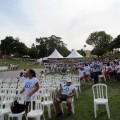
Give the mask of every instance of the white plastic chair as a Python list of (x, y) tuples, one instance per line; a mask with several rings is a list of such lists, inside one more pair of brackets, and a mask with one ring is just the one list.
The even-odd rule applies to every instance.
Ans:
[(4, 120), (4, 116), (5, 118), (9, 113), (11, 111), (10, 106), (10, 104), (5, 104), (3, 109), (3, 107), (2, 104), (0, 110), (0, 115), (1, 119), (0, 120)]
[(79, 92), (81, 93), (81, 84), (79, 78), (79, 76), (74, 76), (72, 80), (73, 81), (73, 85), (77, 87)]
[[(44, 120), (45, 120), (44, 111), (44, 107), (42, 107), (41, 103), (40, 105), (41, 101), (40, 103), (41, 99), (40, 95), (41, 94), (38, 93), (34, 94), (31, 98), (31, 107), (30, 112), (27, 113), (26, 120), (28, 120), (28, 118), (36, 118), (36, 120), (40, 120), (40, 117), (43, 115)], [(34, 105), (33, 107), (33, 97), (35, 101), (35, 109), (33, 109)]]
[[(8, 116), (8, 120), (10, 120), (10, 118), (18, 118), (18, 120), (22, 120), (22, 118), (25, 113), (25, 111), (24, 111), (20, 113), (14, 113), (10, 112)], [(23, 95), (22, 93), (21, 95), (19, 91), (16, 97), (19, 99), (17, 99), (20, 104), (24, 104)]]
[(11, 105), (13, 101), (13, 96), (12, 98), (11, 94), (5, 94), (4, 98), (3, 99), (5, 100), (2, 101), (2, 105), (10, 104)]
[(104, 74), (104, 70), (102, 70), (102, 75), (98, 75), (98, 76), (99, 81), (100, 83), (102, 78), (105, 82), (106, 80), (106, 78)]
[(8, 89), (6, 88), (1, 88), (0, 93), (0, 102), (2, 105), (4, 98), (5, 100), (5, 97), (8, 93)]
[[(71, 105), (72, 111), (73, 115), (75, 112), (74, 107), (75, 109), (74, 104), (74, 98), (73, 96)], [(62, 113), (64, 113), (63, 108), (63, 104), (66, 104), (66, 101), (62, 101), (61, 103), (61, 107)]]
[(17, 114), (15, 113), (10, 112), (8, 116), (8, 120), (10, 120), (10, 118), (18, 118), (18, 120), (22, 120), (22, 118), (25, 113), (25, 111), (22, 112)]
[(106, 107), (106, 109), (108, 116), (109, 119), (110, 117), (110, 115), (108, 102), (107, 89), (107, 85), (99, 83), (100, 84), (96, 84), (92, 86), (93, 93), (94, 99), (94, 109), (95, 119), (97, 116), (98, 105), (103, 105), (103, 103)]
[[(51, 110), (50, 106), (53, 104), (52, 93), (49, 93), (51, 92), (47, 89), (45, 90), (43, 90), (45, 91), (41, 94), (43, 94), (43, 93), (46, 94), (49, 94), (46, 96), (44, 95), (43, 97), (43, 101), (40, 103), (44, 106), (47, 106), (48, 110), (48, 117), (51, 118)], [(47, 92), (45, 93), (44, 92)]]

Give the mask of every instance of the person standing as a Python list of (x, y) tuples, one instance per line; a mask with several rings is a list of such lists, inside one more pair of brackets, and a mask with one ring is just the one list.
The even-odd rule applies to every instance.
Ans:
[(22, 80), (23, 80), (23, 72), (20, 72), (19, 76), (17, 78), (18, 82)]
[[(28, 107), (31, 101), (31, 96), (36, 93), (39, 89), (38, 79), (36, 78), (36, 74), (34, 70), (31, 69), (26, 72), (27, 76), (27, 77), (24, 82), (24, 86), (22, 90), (21, 89), (20, 93), (24, 93), (24, 103), (26, 108), (25, 109), (27, 114), (28, 110)], [(35, 105), (35, 101), (33, 99), (33, 105)]]
[(98, 82), (98, 77), (100, 70), (100, 68), (98, 64), (96, 63), (94, 63), (92, 71), (93, 71), (94, 84), (97, 84)]

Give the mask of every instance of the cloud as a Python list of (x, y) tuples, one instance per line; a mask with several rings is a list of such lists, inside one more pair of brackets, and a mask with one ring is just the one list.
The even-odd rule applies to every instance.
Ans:
[[(52, 35), (55, 35), (61, 37), (63, 41), (67, 44), (69, 49), (75, 48), (76, 49), (82, 49), (84, 45), (86, 40), (91, 33), (95, 31), (106, 31), (107, 34), (111, 34), (114, 38), (115, 37), (119, 34), (120, 28), (119, 29), (120, 24), (119, 20), (120, 16), (119, 12), (120, 10), (120, 1), (118, 0), (64, 0), (14, 0), (6, 1), (0, 0), (1, 1), (0, 8), (0, 20), (1, 18), (0, 25), (0, 39), (3, 39), (5, 36), (10, 35), (17, 37), (28, 46), (30, 47), (34, 42), (35, 44), (35, 39), (41, 37), (48, 37)], [(86, 49), (92, 49), (88, 44)]]

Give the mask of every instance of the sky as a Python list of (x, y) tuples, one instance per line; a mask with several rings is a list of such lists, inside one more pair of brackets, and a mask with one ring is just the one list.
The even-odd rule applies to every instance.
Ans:
[(62, 38), (62, 41), (67, 44), (67, 47), (69, 50), (74, 49), (78, 50), (83, 49), (83, 46), (86, 45), (86, 50), (92, 50), (92, 46), (87, 45), (85, 41), (86, 41), (90, 34), (96, 31), (104, 31), (108, 34), (110, 34), (113, 38), (117, 37), (120, 33), (120, 0), (0, 0), (0, 40), (4, 39), (7, 36), (12, 36), (15, 38), (17, 37), (21, 40), (19, 41), (24, 43), (29, 47), (31, 47), (32, 43), (36, 44), (35, 39), (41, 37), (49, 37), (52, 35), (54, 35)]

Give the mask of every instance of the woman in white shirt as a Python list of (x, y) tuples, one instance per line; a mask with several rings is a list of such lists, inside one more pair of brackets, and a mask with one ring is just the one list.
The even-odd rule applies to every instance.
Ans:
[[(27, 77), (24, 82), (24, 86), (20, 93), (23, 93), (24, 91), (24, 101), (26, 108), (26, 114), (28, 111), (28, 107), (31, 101), (31, 96), (36, 93), (39, 89), (38, 79), (36, 78), (36, 74), (34, 70), (31, 69), (26, 72)], [(35, 101), (33, 101), (34, 106), (35, 105)]]

